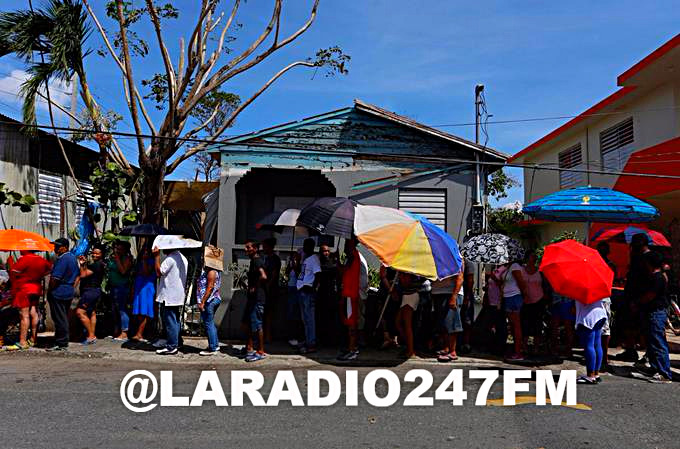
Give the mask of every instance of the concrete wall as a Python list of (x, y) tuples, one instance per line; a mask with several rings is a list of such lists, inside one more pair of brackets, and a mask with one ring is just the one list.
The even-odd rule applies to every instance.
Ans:
[[(602, 170), (602, 164), (599, 139), (600, 132), (632, 116), (634, 129), (634, 142), (630, 145), (633, 152), (652, 146), (676, 137), (680, 134), (680, 82), (659, 85), (620, 105), (617, 109), (621, 114), (603, 115), (601, 119), (590, 125), (577, 125), (549, 144), (529, 154), (520, 162), (558, 167), (558, 153), (580, 143), (582, 151), (583, 168), (594, 170)], [(529, 203), (551, 193), (560, 190), (559, 171), (545, 170), (535, 170), (524, 168), (524, 181), (525, 203)], [(585, 224), (552, 223), (542, 226), (541, 237), (543, 243), (565, 230), (578, 230), (580, 236), (585, 236)], [(612, 188), (618, 179), (618, 175), (582, 174), (582, 185), (589, 185)]]

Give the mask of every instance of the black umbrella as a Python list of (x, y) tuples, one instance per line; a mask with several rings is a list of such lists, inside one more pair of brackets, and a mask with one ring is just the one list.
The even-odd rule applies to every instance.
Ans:
[(171, 233), (168, 230), (158, 225), (154, 224), (140, 224), (124, 227), (119, 234), (125, 236), (140, 236), (150, 237), (160, 235), (167, 235)]
[(355, 210), (357, 202), (351, 199), (335, 197), (324, 197), (316, 200), (301, 210), (296, 224), (305, 226), (321, 234), (341, 237), (346, 238), (352, 238)]

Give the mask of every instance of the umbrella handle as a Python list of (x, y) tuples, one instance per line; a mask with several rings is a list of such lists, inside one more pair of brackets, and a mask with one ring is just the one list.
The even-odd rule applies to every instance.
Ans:
[(389, 290), (388, 293), (387, 297), (383, 306), (375, 327), (374, 332), (375, 333), (378, 329), (383, 318), (387, 305), (391, 298), (391, 294), (396, 284), (397, 278), (398, 278), (395, 274), (395, 277)]

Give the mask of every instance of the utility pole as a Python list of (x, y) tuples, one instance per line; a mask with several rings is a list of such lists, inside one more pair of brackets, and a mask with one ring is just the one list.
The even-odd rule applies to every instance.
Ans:
[[(484, 84), (477, 84), (475, 87), (475, 143), (479, 145), (480, 118), (481, 120), (480, 107), (482, 101), (481, 95), (484, 90)], [(481, 172), (479, 151), (475, 153), (476, 165), (476, 204), (478, 205), (482, 204), (481, 185)]]

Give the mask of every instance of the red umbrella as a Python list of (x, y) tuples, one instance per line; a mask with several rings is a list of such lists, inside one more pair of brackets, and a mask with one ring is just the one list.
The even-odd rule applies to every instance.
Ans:
[(546, 246), (540, 267), (541, 271), (550, 283), (554, 291), (560, 295), (574, 299), (585, 304), (589, 304), (610, 296), (614, 277), (614, 273), (612, 271), (596, 250), (592, 249), (573, 240), (565, 240), (560, 242)]

